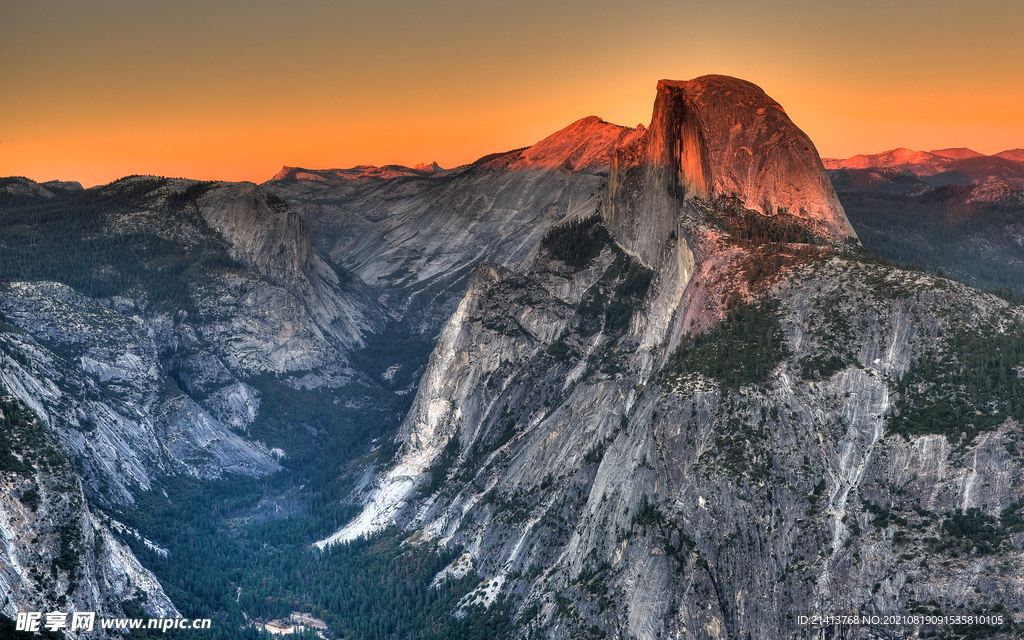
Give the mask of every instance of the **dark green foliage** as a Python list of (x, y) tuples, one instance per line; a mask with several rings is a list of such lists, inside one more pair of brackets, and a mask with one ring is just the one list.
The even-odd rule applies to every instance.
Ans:
[(800, 359), (800, 364), (804, 379), (811, 379), (817, 375), (823, 378), (828, 378), (834, 373), (845, 368), (848, 363), (844, 358), (834, 354), (828, 356), (817, 354), (813, 356), (808, 355)]
[(827, 482), (823, 477), (814, 487), (810, 496), (809, 497), (809, 502), (813, 505), (817, 504), (818, 501), (822, 496), (827, 488)]
[(184, 190), (180, 192), (170, 194), (166, 197), (167, 203), (173, 207), (182, 208), (195, 201), (213, 189), (217, 187), (218, 183), (210, 180), (205, 182), (198, 182), (189, 186)]
[(631, 520), (631, 525), (639, 525), (642, 529), (662, 525), (666, 520), (664, 515), (656, 504), (649, 501), (645, 494), (642, 498), (641, 503), (637, 511), (633, 516)]
[(724, 197), (717, 200), (708, 213), (708, 221), (726, 232), (728, 243), (746, 250), (748, 254), (741, 267), (742, 276), (750, 290), (762, 291), (776, 281), (784, 269), (831, 255), (832, 250), (808, 229), (805, 222), (781, 210), (775, 215), (770, 216), (748, 209), (736, 198)]
[(617, 333), (627, 329), (635, 311), (645, 298), (653, 277), (653, 271), (646, 268), (637, 261), (631, 259), (627, 273), (616, 287), (614, 293), (605, 310), (605, 331), (611, 334)]
[(1024, 532), (1024, 500), (1018, 500), (1010, 505), (1002, 511), (1000, 521), (1004, 529), (1010, 534)]
[(989, 515), (977, 508), (970, 508), (963, 512), (953, 512), (948, 514), (942, 523), (941, 528), (943, 535), (933, 546), (936, 552), (952, 551), (956, 553), (977, 555), (981, 556), (994, 554), (1007, 539), (1009, 535), (998, 519)]
[(731, 309), (724, 319), (702, 334), (691, 336), (681, 344), (663, 369), (663, 379), (689, 373), (698, 373), (721, 381), (730, 388), (737, 389), (741, 386), (764, 381), (775, 366), (789, 355), (778, 316), (780, 305), (778, 300), (770, 299), (754, 305), (740, 304)]
[[(261, 392), (260, 412), (250, 428), (250, 435), (272, 447), (281, 447), (288, 455), (281, 463), (291, 472), (286, 482), (297, 485), (306, 484), (310, 489), (310, 505), (321, 517), (324, 536), (350, 516), (352, 507), (342, 507), (338, 501), (343, 498), (350, 464), (366, 454), (375, 441), (390, 442), (412, 402), (413, 394), (398, 395), (381, 388), (351, 383), (339, 389), (322, 388), (313, 390), (291, 388), (271, 374), (264, 374), (245, 381)], [(382, 446), (377, 452), (380, 457), (386, 450)]]
[[(3, 395), (4, 391), (0, 386), (0, 412), (4, 416), (0, 420), (0, 471), (13, 472), (32, 478), (35, 473), (35, 466), (38, 465), (45, 469), (56, 466), (65, 461), (64, 455), (55, 447), (42, 424), (31, 410), (15, 397)], [(27, 503), (23, 494), (23, 502), (30, 506), (34, 499), (30, 493)]]
[(769, 432), (764, 421), (756, 425), (749, 421), (733, 417), (728, 419), (715, 438), (715, 447), (721, 461), (721, 467), (738, 477), (742, 476), (747, 478), (752, 482), (769, 481), (773, 462), (771, 455), (761, 443), (767, 440)]
[(273, 500), (274, 479), (236, 478), (210, 484), (179, 478), (169, 479), (162, 489), (141, 494), (136, 508), (124, 510), (117, 516), (171, 550), (166, 559), (130, 536), (126, 538), (136, 555), (155, 571), (169, 596), (187, 617), (211, 617), (215, 628), (238, 629), (245, 621), (243, 611), (252, 619), (286, 618), (294, 611), (303, 611), (326, 620), (337, 634), (355, 638), (480, 638), (483, 629), (502, 629), (507, 615), (500, 607), (492, 612), (495, 626), (484, 625), (478, 612), (461, 621), (449, 615), (457, 603), (478, 581), (472, 575), (430, 590), (430, 580), (460, 553), (459, 549), (444, 550), (428, 544), (400, 546), (404, 536), (395, 530), (319, 552), (309, 545), (322, 534), (314, 514), (295, 509), (300, 502), (276, 503), (292, 513), (282, 518), (275, 507), (261, 508), (261, 501)]
[(600, 597), (607, 595), (607, 587), (606, 583), (612, 570), (611, 564), (606, 561), (602, 561), (593, 567), (589, 566), (579, 573), (578, 581), (582, 584), (584, 590), (592, 595)]
[(587, 218), (572, 220), (564, 224), (549, 229), (541, 241), (542, 246), (548, 250), (552, 256), (570, 266), (578, 269), (584, 267), (593, 259), (598, 256), (603, 248), (610, 243), (611, 239), (607, 231), (600, 221), (600, 215), (595, 215)]
[(595, 464), (600, 463), (604, 456), (605, 451), (611, 438), (607, 438), (596, 443), (585, 453), (583, 461), (585, 465)]
[(29, 488), (22, 492), (19, 498), (22, 503), (27, 506), (34, 512), (36, 511), (41, 501), (41, 496), (35, 487)]
[(58, 531), (60, 538), (60, 551), (52, 566), (66, 572), (68, 576), (69, 591), (73, 589), (83, 554), (81, 529), (73, 522), (59, 527)]
[(185, 210), (185, 205), (210, 187), (209, 183), (199, 183), (170, 198), (171, 215), (203, 233), (203, 240), (187, 244), (147, 230), (120, 229), (113, 216), (145, 209), (151, 193), (166, 184), (165, 179), (150, 179), (127, 183), (120, 181), (99, 189), (64, 193), (53, 199), (14, 200), (0, 198), (0, 272), (11, 281), (51, 280), (65, 283), (87, 296), (103, 298), (141, 287), (156, 307), (196, 312), (189, 285), (204, 281), (209, 271), (241, 268), (230, 256), (225, 241), (206, 224), (196, 210)]
[(897, 416), (892, 422), (892, 430), (907, 437), (925, 434), (942, 434), (962, 447), (970, 443), (979, 432), (995, 429), (1009, 417), (1024, 422), (1024, 379), (1019, 378), (1015, 368), (1024, 363), (1024, 327), (1015, 322), (1004, 334), (986, 330), (975, 332), (963, 330), (946, 337), (942, 354), (928, 353), (900, 380), (900, 397), (896, 404)]
[(566, 362), (576, 353), (574, 349), (562, 341), (557, 341), (552, 343), (546, 348), (545, 352), (559, 362)]
[(918, 195), (893, 195), (866, 192), (852, 187), (840, 190), (839, 195), (849, 220), (865, 249), (874, 254), (905, 265), (918, 265), (930, 271), (943, 271), (980, 288), (1012, 289), (1024, 294), (1024, 249), (1011, 241), (1012, 235), (1005, 230), (1019, 221), (1021, 213), (1020, 206), (969, 204), (965, 200), (974, 187), (960, 187), (949, 185)]
[(875, 516), (871, 521), (872, 526), (881, 529), (887, 528), (889, 525), (889, 520), (892, 516), (891, 511), (886, 508), (867, 500), (863, 502), (864, 509)]
[(613, 244), (614, 259), (600, 279), (586, 292), (577, 308), (574, 321), (581, 336), (588, 337), (596, 334), (602, 330), (611, 335), (621, 334), (628, 328), (634, 314), (640, 307), (645, 299), (653, 277), (653, 272), (623, 252), (618, 246)]
[[(425, 336), (405, 333), (393, 330), (390, 330), (375, 334), (369, 334), (364, 337), (365, 344), (363, 348), (351, 352), (350, 357), (353, 364), (376, 382), (390, 390), (404, 389), (414, 382), (422, 372), (436, 343), (437, 336)], [(386, 372), (390, 372), (390, 377), (384, 378)]]
[(793, 216), (783, 213), (773, 216), (768, 216), (755, 211), (748, 210), (737, 200), (725, 198), (716, 203), (716, 213), (721, 217), (720, 224), (729, 233), (731, 242), (744, 247), (772, 244), (808, 244), (816, 242), (816, 238), (810, 232), (805, 224)]
[(430, 470), (431, 480), (421, 491), (422, 495), (428, 496), (439, 490), (447, 478), (448, 473), (457, 459), (461, 449), (460, 441), (457, 435), (453, 435), (446, 445), (440, 457), (432, 466)]

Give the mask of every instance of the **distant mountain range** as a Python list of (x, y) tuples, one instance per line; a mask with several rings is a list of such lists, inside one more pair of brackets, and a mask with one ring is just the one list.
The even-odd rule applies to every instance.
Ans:
[(875, 154), (856, 155), (846, 159), (822, 158), (825, 168), (830, 170), (849, 169), (895, 169), (909, 171), (919, 176), (928, 184), (932, 186), (980, 184), (994, 182), (1002, 182), (1024, 188), (1024, 149), (1008, 150), (988, 156), (967, 148), (952, 148), (928, 151), (914, 151), (903, 147)]
[(1009, 150), (989, 156), (962, 147), (935, 150), (927, 152), (900, 148), (876, 154), (822, 160), (847, 215), (864, 247), (878, 256), (933, 271), (939, 270), (955, 278), (983, 288), (1024, 290), (1024, 149)]

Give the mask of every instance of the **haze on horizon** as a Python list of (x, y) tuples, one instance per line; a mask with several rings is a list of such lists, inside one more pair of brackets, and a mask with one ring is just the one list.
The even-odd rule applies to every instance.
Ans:
[(646, 2), (627, 12), (620, 3), (529, 1), (504, 5), (453, 0), (419, 3), (402, 0), (373, 4), (301, 0), (293, 3), (99, 0), (87, 3), (64, 0), (7, 3), (0, 12), (0, 175), (23, 175), (36, 180), (77, 180), (90, 187), (134, 172), (205, 179), (266, 181), (284, 165), (323, 168), (438, 161), (444, 168), (466, 163), (486, 154), (528, 145), (582, 117), (595, 115), (622, 125), (648, 124), (657, 79), (688, 79), (712, 72), (753, 81), (780, 102), (826, 157), (843, 157), (901, 147), (926, 150), (966, 146), (986, 154), (1024, 146), (1024, 42), (1017, 33), (1024, 22), (1024, 4), (1008, 1), (819, 3), (785, 0), (770, 7), (754, 2)]

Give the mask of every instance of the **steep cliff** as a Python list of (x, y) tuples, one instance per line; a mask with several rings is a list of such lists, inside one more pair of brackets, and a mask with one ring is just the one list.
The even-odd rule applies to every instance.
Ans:
[[(554, 637), (790, 638), (813, 633), (798, 624), (798, 615), (840, 610), (866, 613), (1008, 611), (1024, 606), (1024, 591), (1014, 576), (1024, 542), (1018, 405), (1024, 312), (1007, 302), (933, 276), (895, 269), (864, 260), (812, 146), (771, 100), (746, 82), (715, 77), (684, 83), (662, 83), (652, 126), (639, 142), (620, 151), (610, 177), (602, 218), (577, 219), (550, 230), (517, 272), (487, 263), (478, 267), (456, 312), (446, 324), (400, 435), (396, 462), (362, 490), (363, 513), (321, 546), (396, 524), (444, 543), (464, 545), (487, 580), (466, 603), (513, 602), (520, 634)], [(885, 629), (845, 629), (848, 638)]]
[(609, 229), (627, 251), (635, 252), (648, 266), (654, 266), (666, 241), (677, 232), (678, 218), (693, 198), (711, 202), (721, 198), (735, 198), (745, 208), (766, 216), (791, 215), (820, 236), (840, 240), (856, 239), (811, 140), (792, 123), (781, 106), (752, 83), (724, 76), (706, 76), (685, 82), (662, 80), (659, 84), (650, 128), (635, 142), (620, 149), (614, 158), (603, 213)]
[[(227, 477), (257, 478), (282, 470), (280, 459), (292, 464), (297, 439), (290, 435), (288, 394), (323, 388), (316, 406), (333, 406), (335, 393), (356, 404), (365, 393), (385, 393), (349, 364), (347, 356), (389, 317), (365, 287), (315, 254), (305, 222), (283, 202), (258, 187), (136, 176), (88, 191), (38, 185), (22, 178), (8, 179), (0, 196), (0, 366), (0, 387), (33, 413), (33, 424), (61, 464), (36, 465), (33, 479), (8, 478), (1, 513), (8, 548), (0, 564), (6, 572), (4, 612), (63, 609), (66, 603), (107, 616), (120, 615), (122, 603), (140, 597), (154, 612), (175, 610), (127, 545), (145, 537), (117, 521), (158, 495), (164, 500), (178, 499), (174, 488), (197, 486)], [(19, 507), (18, 497), (28, 490), (32, 507)], [(65, 566), (73, 554), (81, 564), (73, 573)], [(315, 423), (315, 412), (304, 406), (303, 420)], [(63, 555), (50, 580), (50, 560)], [(278, 437), (266, 424), (287, 434)]]
[[(3, 598), (1, 613), (12, 619), (21, 611), (92, 611), (111, 616), (124, 615), (123, 604), (130, 601), (139, 602), (148, 615), (174, 617), (179, 615), (152, 573), (142, 567), (132, 553), (111, 531), (110, 520), (97, 515), (88, 507), (81, 482), (71, 462), (33, 411), (0, 389), (0, 435), (4, 450), (0, 464), (0, 592)], [(93, 633), (76, 633), (68, 637), (108, 637), (105, 631), (98, 629)]]

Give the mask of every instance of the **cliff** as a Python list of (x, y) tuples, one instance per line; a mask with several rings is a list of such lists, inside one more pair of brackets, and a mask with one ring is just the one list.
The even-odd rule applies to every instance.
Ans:
[[(660, 83), (654, 122), (643, 138), (616, 154), (602, 217), (577, 218), (548, 231), (528, 262), (515, 271), (485, 262), (476, 269), (460, 305), (445, 326), (399, 436), (400, 456), (357, 494), (363, 512), (321, 547), (397, 524), (416, 537), (465, 546), (486, 581), (465, 600), (491, 606), (502, 593), (514, 602), (522, 637), (767, 638), (811, 637), (795, 620), (798, 613), (840, 610), (888, 614), (942, 601), (946, 611), (1024, 605), (1024, 593), (1011, 574), (996, 569), (1021, 562), (1024, 525), (1019, 525), (1022, 460), (1017, 452), (1018, 414), (1007, 402), (1018, 382), (1009, 375), (996, 395), (959, 395), (957, 380), (969, 366), (971, 345), (993, 354), (1024, 325), (1020, 308), (953, 282), (864, 261), (816, 154), (778, 106), (749, 83), (714, 77), (686, 83)], [(993, 537), (987, 544), (958, 529), (964, 517), (990, 523)], [(953, 402), (965, 422), (947, 425), (931, 418)], [(1015, 347), (1006, 367), (1024, 366), (1024, 353)], [(990, 418), (970, 412), (989, 401)]]
[(769, 217), (784, 214), (796, 217), (815, 233), (838, 242), (856, 239), (812, 142), (794, 125), (780, 105), (752, 83), (724, 76), (705, 76), (687, 82), (660, 80), (650, 127), (636, 142), (620, 149), (614, 157), (603, 215), (609, 229), (626, 249), (636, 253), (649, 267), (655, 264), (666, 241), (678, 231), (678, 219), (691, 199), (714, 201), (721, 198), (736, 198), (744, 207)]

